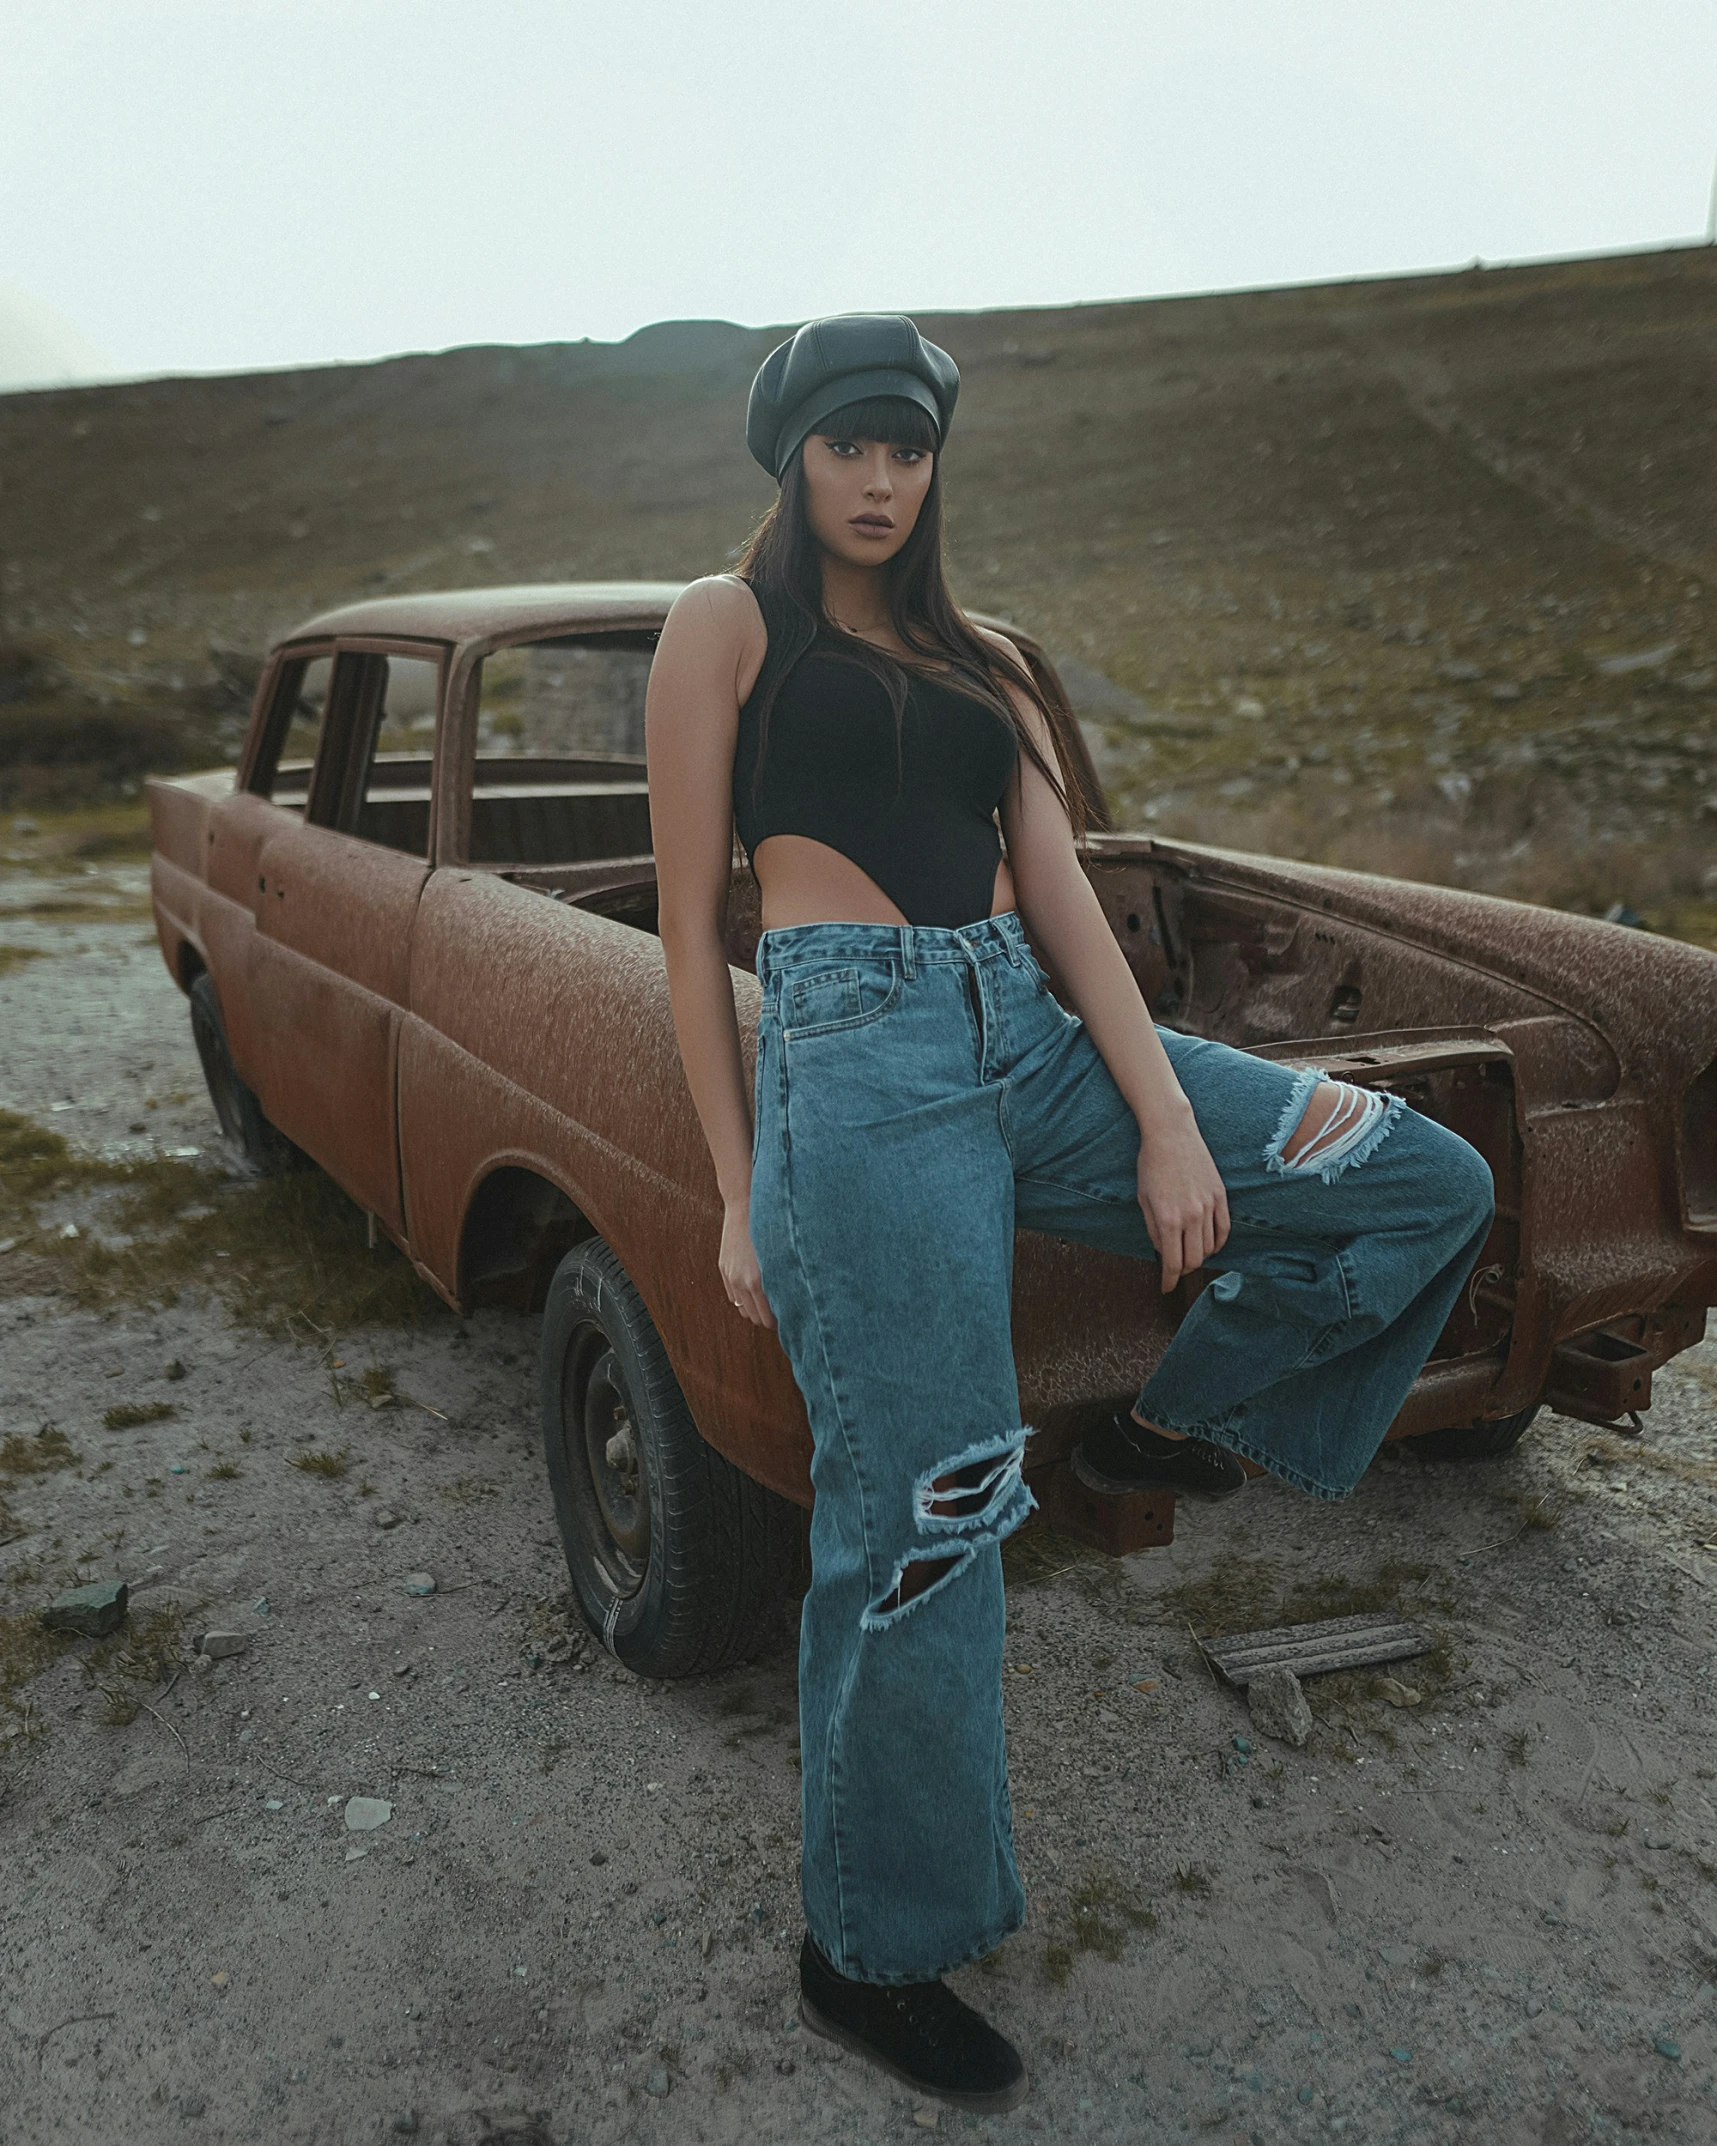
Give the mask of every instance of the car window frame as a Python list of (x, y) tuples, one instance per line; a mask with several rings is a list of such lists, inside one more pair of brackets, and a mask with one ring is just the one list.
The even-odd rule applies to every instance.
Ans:
[[(500, 869), (486, 864), (471, 865), (470, 856), (481, 668), (490, 656), (507, 649), (555, 641), (658, 640), (666, 615), (666, 605), (640, 616), (618, 616), (596, 621), (577, 620), (510, 629), (461, 642), (454, 650), (444, 679), (441, 727), (431, 831), (432, 854), (437, 865), (455, 865), (480, 870)], [(645, 760), (637, 758), (639, 774), (644, 776)]]
[(365, 674), (360, 664), (342, 665), (342, 659), (375, 656), (434, 662), (436, 669), (435, 723), (428, 744), (429, 829), (423, 861), (427, 865), (435, 858), (437, 775), (452, 645), (444, 640), (419, 636), (339, 636), (333, 641), (328, 706), (305, 806), (304, 824), (364, 842), (354, 824), (363, 802), (363, 786), (373, 760), (380, 712), (380, 699), (367, 709), (361, 705), (360, 687)]

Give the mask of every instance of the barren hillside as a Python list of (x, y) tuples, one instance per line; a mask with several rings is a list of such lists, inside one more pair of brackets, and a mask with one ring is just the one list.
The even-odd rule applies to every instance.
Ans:
[[(1067, 662), (1126, 821), (1592, 906), (1631, 900), (1655, 923), (1709, 939), (1717, 925), (1717, 369), (1717, 250), (1698, 248), (1573, 263), (1167, 301), (921, 319), (959, 358), (965, 385), (948, 461), (953, 565), (965, 598), (1030, 623)], [(620, 343), (472, 349), (359, 366), (0, 397), (0, 549), (4, 570), (0, 783), (11, 805), (50, 802), (95, 766), (120, 781), (150, 759), (223, 748), (245, 659), (309, 608), (370, 590), (563, 577), (691, 574), (721, 565), (770, 496), (740, 439), (746, 384), (778, 332), (678, 322)]]

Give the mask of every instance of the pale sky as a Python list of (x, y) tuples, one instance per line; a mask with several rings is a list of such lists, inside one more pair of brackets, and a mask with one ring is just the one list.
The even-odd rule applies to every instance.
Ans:
[(713, 316), (757, 325), (833, 311), (1037, 306), (1649, 245), (1703, 234), (1717, 148), (1717, 4), (1704, 0), (769, 0), (724, 7), (700, 0), (197, 0), (0, 0), (0, 385), (51, 370), (115, 375), (288, 366), (474, 343), (617, 338), (654, 319)]

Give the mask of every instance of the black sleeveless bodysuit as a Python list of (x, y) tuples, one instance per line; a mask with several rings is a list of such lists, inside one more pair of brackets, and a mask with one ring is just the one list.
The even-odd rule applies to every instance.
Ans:
[(734, 826), (749, 857), (770, 834), (796, 834), (824, 842), (861, 867), (913, 925), (959, 926), (990, 915), (1001, 848), (994, 814), (1017, 761), (1012, 727), (975, 697), (940, 679), (911, 672), (899, 731), (887, 689), (876, 674), (841, 651), (840, 636), (824, 631), (782, 680), (767, 720), (767, 751), (758, 767), (760, 721), (755, 687), (740, 711), (733, 774)]

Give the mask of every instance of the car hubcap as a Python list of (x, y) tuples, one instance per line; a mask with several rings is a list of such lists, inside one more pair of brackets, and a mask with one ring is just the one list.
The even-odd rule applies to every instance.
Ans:
[(598, 1330), (592, 1328), (569, 1351), (567, 1430), (581, 1432), (582, 1457), (592, 1492), (590, 1545), (609, 1585), (622, 1597), (633, 1595), (643, 1583), (650, 1553), (650, 1518), (647, 1474), (643, 1466), (629, 1398), (616, 1356)]

